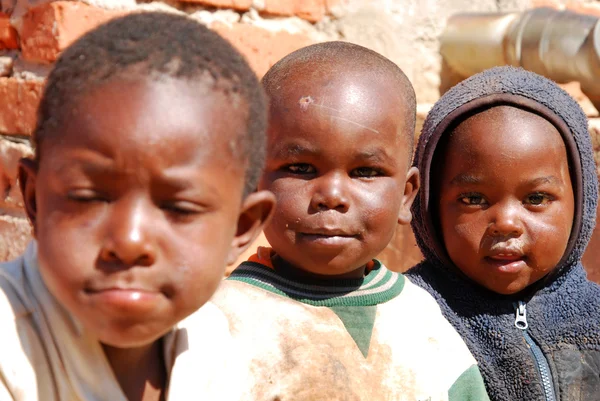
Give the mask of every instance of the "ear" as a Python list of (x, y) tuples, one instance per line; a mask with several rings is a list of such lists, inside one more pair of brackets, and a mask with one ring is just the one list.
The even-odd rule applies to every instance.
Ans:
[(228, 266), (231, 266), (238, 258), (253, 242), (261, 232), (263, 228), (270, 218), (275, 206), (275, 196), (269, 191), (264, 190), (250, 193), (242, 203), (242, 209), (239, 217), (236, 235), (233, 240), (232, 245), (227, 261)]
[(38, 162), (30, 158), (23, 158), (19, 161), (18, 170), (18, 178), (24, 204), (25, 210), (33, 228), (33, 234), (35, 238), (37, 232), (36, 225), (37, 206), (36, 201), (36, 178), (38, 170)]
[(411, 222), (412, 218), (411, 207), (415, 199), (419, 189), (420, 185), (420, 178), (418, 169), (415, 167), (411, 167), (407, 173), (403, 197), (398, 218), (398, 223), (402, 225), (407, 225)]

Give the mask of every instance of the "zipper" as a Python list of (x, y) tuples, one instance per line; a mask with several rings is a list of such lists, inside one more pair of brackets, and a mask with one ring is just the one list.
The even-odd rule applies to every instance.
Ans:
[(536, 365), (539, 374), (541, 378), (542, 385), (544, 392), (546, 401), (556, 401), (554, 390), (554, 385), (550, 369), (546, 358), (541, 349), (529, 334), (527, 331), (528, 326), (526, 306), (525, 302), (520, 301), (515, 306), (516, 309), (515, 326), (522, 331), (525, 340), (529, 348)]

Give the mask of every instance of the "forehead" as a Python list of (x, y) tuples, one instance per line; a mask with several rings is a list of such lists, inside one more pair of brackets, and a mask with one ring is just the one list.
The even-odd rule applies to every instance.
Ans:
[(309, 141), (330, 142), (334, 147), (342, 141), (351, 141), (360, 142), (363, 138), (373, 145), (377, 143), (398, 149), (411, 146), (406, 138), (412, 128), (411, 111), (400, 91), (390, 90), (390, 82), (383, 77), (358, 70), (337, 71), (331, 68), (315, 69), (315, 65), (307, 64), (291, 71), (281, 83), (271, 90), (271, 120), (269, 134), (269, 145), (280, 145), (287, 141), (298, 141), (304, 139)]
[(353, 113), (357, 118), (368, 120), (380, 115), (394, 115), (397, 120), (404, 120), (404, 114), (412, 112), (404, 99), (404, 95), (398, 87), (394, 87), (393, 81), (388, 74), (374, 73), (365, 69), (345, 67), (336, 68), (330, 64), (314, 63), (306, 63), (297, 65), (289, 70), (276, 88), (272, 89), (269, 94), (272, 100), (271, 105), (274, 112), (285, 110), (292, 113), (305, 111), (307, 108), (325, 105), (341, 112)]
[(449, 133), (447, 151), (454, 153), (458, 152), (464, 155), (472, 155), (501, 156), (518, 160), (527, 153), (527, 157), (538, 156), (544, 158), (553, 154), (560, 154), (566, 160), (566, 146), (558, 130), (549, 121), (538, 115), (521, 109), (509, 106), (497, 106), (474, 115), (461, 122), (458, 126)]
[(156, 81), (142, 80), (112, 81), (93, 88), (81, 96), (66, 110), (61, 121), (60, 131), (49, 134), (60, 136), (60, 140), (44, 141), (42, 153), (53, 152), (61, 148), (90, 147), (97, 149), (108, 156), (125, 158), (134, 156), (179, 158), (182, 162), (193, 160), (197, 162), (214, 154), (233, 156), (237, 153), (235, 148), (241, 134), (245, 133), (248, 110), (246, 102), (241, 98), (225, 95), (223, 91), (214, 89), (210, 83), (166, 78)]

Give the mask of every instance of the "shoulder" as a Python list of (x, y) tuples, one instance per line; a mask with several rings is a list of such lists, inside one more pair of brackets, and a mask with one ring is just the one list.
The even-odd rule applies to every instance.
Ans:
[(0, 388), (5, 385), (7, 389), (0, 389), (0, 393), (7, 391), (16, 400), (24, 400), (35, 399), (37, 394), (36, 387), (37, 380), (32, 361), (39, 359), (43, 353), (40, 340), (31, 316), (33, 312), (27, 304), (27, 291), (25, 282), (24, 265), (22, 257), (10, 262), (0, 264), (0, 328), (0, 356)]
[(391, 307), (393, 303), (393, 306), (396, 310), (402, 308), (402, 313), (408, 315), (429, 316), (434, 318), (436, 322), (447, 322), (443, 316), (440, 308), (437, 302), (431, 294), (421, 287), (414, 283), (414, 278), (407, 275), (403, 275), (404, 281), (404, 285), (401, 293), (389, 303)]
[(297, 319), (310, 319), (313, 313), (320, 308), (305, 304), (289, 297), (275, 287), (271, 288), (264, 288), (253, 283), (229, 279), (223, 281), (211, 301), (213, 305), (223, 313), (234, 328), (239, 321), (248, 324), (260, 324), (271, 321), (276, 322), (281, 322), (288, 316)]
[[(16, 322), (26, 317), (32, 313), (31, 307), (28, 306), (25, 274), (24, 269), (24, 261), (22, 257), (12, 261), (0, 264), (0, 325), (4, 328), (16, 326)], [(1, 330), (0, 336), (8, 335), (9, 330)]]
[[(421, 360), (435, 361), (439, 375), (444, 375), (439, 380), (446, 380), (448, 387), (466, 370), (477, 363), (462, 338), (454, 328), (443, 315), (435, 299), (427, 292), (413, 283), (406, 277), (402, 293), (390, 302), (380, 305), (378, 313), (378, 325), (382, 333), (386, 333), (389, 342), (398, 342), (398, 346), (404, 350), (404, 357), (416, 366), (420, 366)], [(401, 344), (410, 344), (408, 347)], [(427, 369), (432, 369), (431, 365)]]

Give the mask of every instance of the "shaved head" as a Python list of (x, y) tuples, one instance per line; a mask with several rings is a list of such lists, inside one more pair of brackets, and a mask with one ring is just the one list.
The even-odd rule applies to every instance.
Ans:
[(414, 90), (409, 80), (398, 66), (378, 53), (361, 46), (345, 42), (326, 42), (305, 47), (290, 54), (278, 62), (267, 72), (262, 81), (271, 103), (271, 115), (279, 115), (294, 110), (304, 111), (314, 109), (339, 122), (369, 128), (384, 114), (393, 114), (399, 122), (397, 134), (407, 140), (409, 151), (412, 155), (416, 112), (416, 100)]

